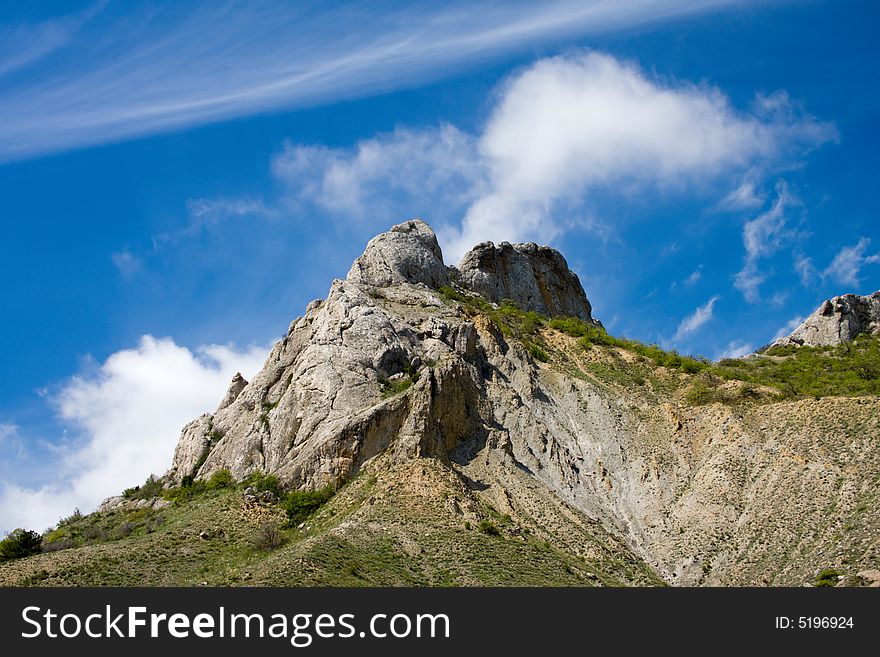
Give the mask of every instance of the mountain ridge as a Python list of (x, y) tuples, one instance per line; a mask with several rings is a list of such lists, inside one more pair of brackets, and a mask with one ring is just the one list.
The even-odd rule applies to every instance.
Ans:
[[(170, 528), (153, 531), (187, 546), (195, 526), (198, 549), (226, 560), (260, 573), (259, 583), (465, 584), (702, 585), (792, 585), (812, 582), (820, 568), (852, 576), (879, 568), (880, 399), (877, 395), (792, 398), (776, 387), (726, 377), (706, 363), (607, 335), (594, 317), (583, 287), (557, 251), (536, 245), (480, 244), (455, 268), (446, 267), (433, 230), (414, 219), (373, 238), (345, 278), (333, 281), (327, 299), (313, 301), (271, 351), (262, 370), (248, 382), (237, 374), (214, 414), (204, 414), (183, 428), (169, 472), (139, 500), (111, 499), (91, 520), (75, 519), (52, 538), (74, 541), (79, 562), (105, 558), (109, 547), (85, 537), (85, 522), (112, 523), (141, 512), (148, 518), (174, 516)], [(245, 536), (267, 518), (281, 524), (283, 515), (272, 499), (318, 490), (330, 490), (327, 505), (281, 529), (284, 546), (269, 554), (248, 549)], [(31, 581), (35, 568), (52, 568), (42, 584), (83, 581), (66, 557), (43, 554), (8, 569), (12, 581)], [(210, 584), (252, 583), (218, 562), (206, 575)], [(263, 503), (251, 486), (272, 477), (282, 486)], [(214, 482), (239, 482), (240, 494), (212, 488)], [(174, 582), (192, 583), (192, 570), (183, 570)], [(787, 356), (757, 356), (770, 365)]]

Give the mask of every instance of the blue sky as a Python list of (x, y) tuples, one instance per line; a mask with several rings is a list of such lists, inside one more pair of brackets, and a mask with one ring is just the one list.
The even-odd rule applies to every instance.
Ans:
[(24, 524), (41, 529), (77, 505), (90, 509), (100, 499), (167, 467), (181, 424), (214, 406), (237, 368), (249, 377), (290, 321), (344, 273), (371, 236), (412, 215), (435, 225), (450, 264), (479, 239), (551, 242), (581, 276), (597, 315), (610, 331), (713, 358), (757, 349), (832, 295), (880, 289), (880, 205), (876, 193), (880, 89), (877, 3), (835, 0), (771, 2), (624, 0), (542, 3), (150, 3), (5, 3), (0, 10), (0, 263), (0, 530)]

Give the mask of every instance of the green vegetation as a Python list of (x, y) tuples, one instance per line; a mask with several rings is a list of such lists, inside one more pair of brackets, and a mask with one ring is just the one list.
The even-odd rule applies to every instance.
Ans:
[(836, 585), (838, 581), (838, 577), (844, 574), (833, 568), (831, 569), (824, 569), (819, 572), (816, 577), (814, 583), (815, 587), (832, 587)]
[(726, 359), (719, 362), (712, 370), (719, 376), (729, 379), (737, 379), (776, 388), (791, 397), (859, 396), (880, 394), (880, 336), (861, 335), (851, 342), (834, 347), (773, 347), (756, 356), (742, 359)]
[(287, 494), (282, 502), (282, 506), (287, 516), (289, 525), (293, 526), (304, 521), (334, 496), (334, 490), (331, 486), (326, 486), (318, 490), (308, 491), (292, 491)]
[(244, 488), (249, 486), (260, 492), (264, 492), (268, 491), (274, 494), (276, 498), (281, 498), (284, 494), (283, 488), (277, 476), (273, 475), (269, 475), (259, 472), (255, 472), (250, 475), (241, 481), (241, 484)]
[(222, 469), (212, 474), (212, 475), (207, 482), (207, 490), (215, 490), (221, 488), (225, 488), (234, 486), (236, 482), (228, 469)]
[(501, 534), (500, 530), (489, 520), (484, 519), (480, 520), (477, 527), (479, 531), (485, 534), (492, 536), (500, 536)]
[(0, 543), (0, 562), (27, 557), (40, 552), (43, 539), (39, 534), (33, 531), (19, 528), (14, 530), (4, 539)]
[(733, 388), (722, 387), (723, 380), (707, 372), (694, 380), (688, 388), (685, 395), (685, 401), (692, 406), (697, 406), (717, 402), (727, 404), (735, 404), (759, 399), (760, 395), (754, 384), (748, 383), (743, 383)]
[(547, 363), (551, 359), (539, 334), (540, 329), (546, 326), (548, 322), (547, 318), (534, 311), (524, 311), (509, 300), (504, 300), (499, 304), (491, 304), (481, 297), (460, 292), (446, 285), (438, 290), (447, 301), (461, 303), (467, 312), (484, 314), (499, 327), (502, 334), (507, 338), (517, 338), (534, 359)]
[(394, 396), (403, 392), (410, 388), (415, 381), (410, 377), (401, 378), (391, 381), (383, 377), (379, 377), (378, 379), (382, 393), (383, 399)]
[(123, 490), (123, 497), (126, 499), (134, 500), (143, 499), (151, 499), (162, 495), (163, 489), (163, 485), (152, 473), (147, 479), (144, 484)]
[(224, 488), (229, 488), (235, 486), (235, 481), (228, 469), (224, 469), (213, 473), (209, 480), (196, 480), (191, 476), (182, 477), (181, 486), (171, 487), (162, 491), (162, 497), (176, 505), (182, 504), (208, 491), (215, 491)]
[(704, 357), (695, 358), (681, 355), (674, 351), (666, 351), (656, 345), (647, 345), (635, 340), (610, 336), (604, 329), (587, 323), (577, 318), (569, 317), (557, 317), (549, 321), (549, 326), (572, 337), (579, 338), (580, 345), (587, 350), (594, 346), (604, 346), (621, 348), (638, 355), (651, 361), (656, 365), (681, 370), (687, 373), (694, 374), (708, 369), (711, 365)]
[(251, 541), (253, 547), (257, 550), (267, 551), (274, 550), (282, 546), (286, 542), (286, 538), (281, 532), (277, 523), (271, 522), (261, 524)]
[[(626, 350), (648, 360), (655, 365), (679, 370), (687, 374), (704, 374), (706, 378), (695, 380), (690, 386), (686, 395), (687, 402), (696, 405), (714, 402), (733, 403), (759, 398), (756, 386), (771, 386), (790, 398), (807, 397), (874, 395), (880, 394), (880, 336), (859, 336), (855, 341), (835, 347), (773, 347), (758, 355), (739, 359), (724, 359), (714, 365), (702, 357), (683, 356), (674, 351), (666, 351), (656, 345), (647, 345), (634, 340), (610, 336), (603, 330), (576, 318), (559, 317), (549, 320), (548, 326), (578, 339), (581, 346), (587, 350), (595, 346), (615, 347)], [(738, 380), (749, 384), (732, 391), (721, 388), (722, 380)]]

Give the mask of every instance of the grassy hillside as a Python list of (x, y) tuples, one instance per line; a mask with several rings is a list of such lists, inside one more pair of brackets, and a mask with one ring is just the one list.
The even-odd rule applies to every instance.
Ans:
[[(165, 495), (177, 500), (168, 508), (124, 510), (70, 517), (44, 537), (44, 553), (0, 564), (0, 585), (111, 585), (188, 586), (203, 585), (378, 586), (423, 585), (436, 586), (481, 585), (570, 586), (663, 584), (649, 568), (596, 525), (588, 530), (573, 526), (568, 541), (559, 540), (524, 521), (501, 514), (466, 488), (447, 466), (432, 459), (388, 466), (379, 459), (371, 469), (341, 488), (330, 500), (312, 513), (290, 522), (283, 499), (276, 503), (249, 503), (242, 494), (246, 484), (212, 488), (196, 485), (189, 494), (181, 488)], [(569, 543), (578, 545), (580, 552), (564, 547)]]
[[(21, 534), (0, 553), (0, 585), (560, 585), (662, 585), (660, 577), (622, 541), (530, 480), (509, 489), (497, 485), (495, 493), (470, 486), (455, 465), (427, 458), (394, 464), (379, 456), (354, 480), (334, 489), (304, 494), (285, 493), (273, 477), (255, 476), (241, 483), (220, 472), (207, 481), (185, 481), (183, 486), (167, 490), (155, 479), (125, 491), (127, 505), (115, 511), (71, 516), (40, 537)], [(766, 470), (742, 474), (743, 491), (762, 483), (760, 477), (776, 477), (782, 500), (787, 480), (805, 484), (795, 512), (776, 519), (777, 511), (745, 498), (751, 509), (743, 517), (747, 532), (735, 542), (737, 566), (722, 583), (804, 583), (815, 568), (847, 573), (877, 562), (879, 464), (872, 460), (853, 476), (851, 454), (876, 451), (877, 435), (865, 435), (866, 427), (877, 422), (874, 398), (857, 413), (851, 404), (816, 405), (814, 398), (877, 395), (880, 390), (880, 337), (863, 337), (843, 347), (770, 349), (761, 354), (714, 363), (609, 334), (572, 317), (549, 319), (505, 303), (496, 306), (447, 288), (442, 295), (466, 314), (488, 316), (508, 341), (519, 341), (542, 367), (591, 384), (603, 393), (623, 401), (644, 424), (645, 449), (661, 459), (689, 458), (668, 471), (686, 474), (723, 428), (736, 426), (751, 436), (783, 445), (777, 463), (766, 463)], [(712, 555), (731, 537), (683, 534), (681, 540)], [(496, 503), (512, 490), (533, 500), (514, 499), (505, 507)], [(688, 495), (689, 484), (675, 495)]]

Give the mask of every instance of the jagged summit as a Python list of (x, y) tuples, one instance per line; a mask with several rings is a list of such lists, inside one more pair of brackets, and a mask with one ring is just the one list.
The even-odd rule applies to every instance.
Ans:
[[(275, 473), (294, 485), (311, 486), (350, 476), (368, 459), (389, 449), (405, 455), (444, 454), (466, 436), (483, 435), (494, 419), (487, 405), (483, 371), (489, 352), (516, 352), (525, 364), (530, 360), (520, 344), (513, 350), (496, 331), (485, 325), (482, 337), (475, 322), (445, 300), (438, 290), (458, 279), (456, 284), (493, 302), (509, 299), (522, 307), (551, 315), (570, 314), (592, 321), (589, 303), (578, 280), (557, 250), (536, 245), (482, 244), (465, 256), (459, 269), (446, 267), (434, 231), (421, 219), (412, 219), (372, 238), (344, 280), (334, 280), (327, 298), (310, 303), (305, 315), (292, 323), (286, 337), (275, 345), (262, 371), (249, 384), (237, 374), (215, 414), (202, 416), (184, 428), (168, 475), (173, 479), (204, 476), (225, 468), (239, 478), (257, 470)], [(398, 382), (403, 378), (414, 383), (411, 395), (388, 398), (383, 389), (389, 380)]]
[[(275, 475), (287, 489), (313, 489), (345, 481), (364, 494), (334, 508), (336, 528), (304, 538), (302, 545), (380, 545), (408, 564), (424, 549), (427, 570), (437, 554), (452, 554), (450, 567), (459, 568), (468, 531), (480, 522), (505, 523), (504, 540), (526, 545), (547, 543), (614, 572), (608, 584), (664, 581), (678, 584), (791, 583), (836, 558), (830, 551), (844, 522), (861, 522), (858, 508), (878, 509), (872, 492), (879, 466), (874, 443), (863, 438), (880, 432), (878, 397), (780, 400), (777, 393), (734, 381), (713, 382), (653, 362), (625, 349), (581, 340), (527, 314), (570, 315), (595, 324), (582, 286), (559, 252), (533, 244), (479, 243), (456, 268), (446, 266), (435, 234), (425, 222), (412, 219), (372, 239), (347, 276), (332, 283), (326, 299), (313, 301), (272, 349), (262, 370), (248, 382), (237, 375), (215, 413), (205, 414), (184, 427), (165, 483), (180, 484), (227, 469), (237, 481), (257, 472)], [(842, 325), (876, 331), (875, 296), (842, 299), (851, 310), (817, 313)], [(816, 536), (803, 551), (791, 552), (792, 536)], [(700, 390), (711, 383), (723, 402), (704, 401)], [(575, 326), (583, 337), (586, 328), (571, 319), (555, 326)], [(876, 538), (875, 523), (859, 536)], [(874, 567), (874, 557), (864, 556), (858, 564)], [(867, 544), (858, 543), (858, 554), (869, 555)], [(276, 568), (306, 568), (274, 561)]]
[(557, 250), (533, 243), (513, 244), (502, 242), (497, 246), (490, 242), (483, 242), (475, 247), (464, 256), (459, 266), (459, 283), (495, 303), (507, 298), (525, 310), (531, 310), (551, 317), (560, 315), (571, 316), (595, 323), (592, 317), (592, 309), (578, 278), (569, 268), (563, 256)]
[(370, 240), (363, 254), (354, 261), (346, 280), (360, 284), (382, 287), (407, 283), (413, 284), (422, 283), (434, 289), (449, 284), (448, 272), (443, 260), (442, 252), (434, 232), (427, 223), (420, 219), (414, 219), (394, 226), (388, 231), (377, 236)]
[(857, 336), (864, 333), (880, 335), (880, 290), (868, 296), (849, 294), (834, 297), (825, 301), (799, 326), (789, 335), (775, 340), (771, 346), (832, 346), (853, 340)]
[(414, 219), (397, 225), (370, 240), (363, 254), (355, 260), (346, 280), (363, 285), (382, 287), (404, 284), (422, 284), (435, 289), (455, 283), (493, 303), (509, 300), (524, 310), (531, 310), (549, 316), (567, 315), (593, 322), (591, 306), (577, 276), (570, 270), (564, 257), (555, 249), (533, 243), (511, 244), (503, 241), (497, 246), (491, 242), (479, 243), (463, 257), (458, 267), (447, 267), (434, 231), (422, 219)]

